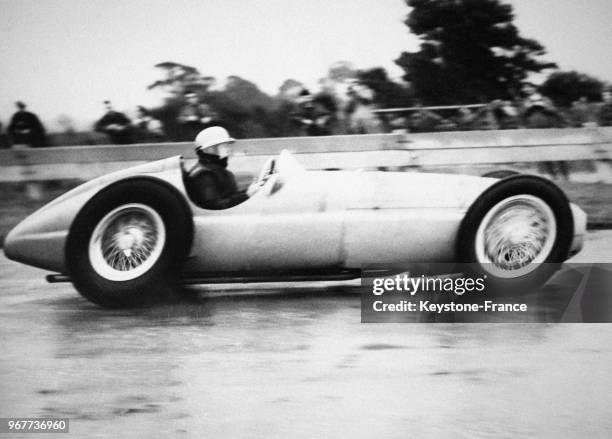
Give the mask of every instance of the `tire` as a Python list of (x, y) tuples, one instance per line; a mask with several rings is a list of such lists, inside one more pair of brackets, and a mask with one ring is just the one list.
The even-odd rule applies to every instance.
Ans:
[(175, 190), (164, 183), (145, 179), (133, 179), (116, 183), (102, 190), (88, 202), (77, 216), (70, 229), (66, 247), (66, 257), (69, 274), (75, 287), (82, 296), (99, 305), (110, 308), (130, 307), (159, 301), (173, 291), (175, 281), (191, 247), (193, 232), (193, 223), (191, 211)]
[(486, 277), (487, 292), (495, 293), (510, 293), (516, 295), (529, 293), (547, 281), (568, 257), (573, 237), (573, 217), (569, 201), (563, 192), (550, 181), (534, 176), (517, 175), (497, 182), (482, 194), (468, 210), (459, 228), (456, 251), (458, 262), (465, 264), (467, 274)]
[(516, 171), (512, 170), (503, 169), (501, 170), (497, 170), (486, 173), (481, 177), (490, 178), (505, 179), (505, 178), (517, 175), (520, 175), (520, 173)]

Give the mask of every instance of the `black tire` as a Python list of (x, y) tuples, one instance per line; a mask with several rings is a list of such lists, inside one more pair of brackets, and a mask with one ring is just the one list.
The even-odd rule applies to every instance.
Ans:
[(520, 175), (520, 173), (516, 171), (512, 170), (503, 169), (501, 170), (497, 170), (486, 173), (481, 177), (490, 178), (505, 179), (505, 178), (513, 176)]
[[(193, 234), (193, 221), (191, 211), (178, 192), (165, 183), (146, 179), (132, 179), (113, 184), (95, 195), (83, 208), (77, 216), (70, 229), (66, 247), (66, 257), (69, 274), (75, 287), (82, 296), (103, 307), (114, 308), (135, 306), (156, 302), (170, 294), (173, 290), (175, 281), (190, 250)], [(100, 262), (92, 262), (90, 255), (90, 247), (94, 241), (91, 234), (111, 215), (109, 230), (112, 225), (112, 212), (130, 212), (130, 206), (137, 210), (135, 215), (148, 211), (160, 227), (154, 228), (156, 252), (154, 257), (150, 257), (152, 265), (136, 277), (129, 279), (115, 279), (100, 270)], [(159, 231), (162, 227), (165, 238), (162, 243)], [(116, 242), (116, 233), (112, 239)]]
[[(460, 225), (456, 247), (457, 261), (463, 264), (464, 271), (471, 275), (478, 276), (486, 276), (487, 292), (518, 295), (531, 292), (549, 279), (559, 267), (561, 263), (567, 259), (573, 238), (573, 216), (569, 201), (563, 192), (551, 182), (536, 176), (518, 175), (501, 180), (486, 190), (470, 207)], [(490, 210), (499, 203), (508, 198), (522, 195), (534, 196), (544, 202), (552, 211), (556, 224), (556, 235), (547, 257), (542, 256), (543, 262), (537, 264), (533, 271), (520, 276), (510, 278), (497, 276), (490, 272), (491, 265), (478, 260), (476, 235), (481, 224)]]

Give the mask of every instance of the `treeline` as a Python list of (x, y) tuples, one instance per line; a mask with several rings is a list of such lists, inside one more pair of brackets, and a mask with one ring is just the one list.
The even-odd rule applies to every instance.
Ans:
[(303, 131), (295, 116), (299, 112), (304, 96), (310, 96), (316, 102), (321, 103), (335, 122), (332, 134), (347, 134), (347, 128), (342, 122), (353, 110), (353, 101), (351, 97), (351, 88), (358, 84), (373, 90), (372, 103), (378, 108), (386, 108), (394, 106), (409, 106), (415, 103), (414, 97), (407, 85), (391, 80), (384, 69), (376, 68), (360, 71), (347, 62), (334, 63), (324, 77), (319, 80), (316, 89), (310, 89), (298, 80), (288, 79), (279, 88), (275, 95), (270, 95), (264, 92), (254, 83), (238, 76), (230, 76), (222, 86), (218, 86), (215, 78), (202, 74), (195, 67), (173, 62), (164, 62), (155, 66), (163, 71), (164, 78), (150, 85), (149, 88), (160, 88), (166, 93), (167, 98), (162, 106), (152, 109), (153, 115), (163, 123), (168, 138), (175, 140), (181, 139), (181, 127), (178, 118), (182, 108), (186, 105), (185, 94), (196, 93), (201, 101), (213, 110), (219, 123), (227, 128), (235, 137), (242, 138), (275, 137), (286, 137), (303, 135)]

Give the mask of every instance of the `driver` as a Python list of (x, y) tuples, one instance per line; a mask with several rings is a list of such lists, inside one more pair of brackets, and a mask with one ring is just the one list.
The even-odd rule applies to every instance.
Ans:
[(235, 141), (225, 129), (218, 126), (203, 129), (195, 139), (195, 150), (198, 157), (198, 162), (188, 173), (192, 196), (198, 204), (207, 209), (224, 209), (235, 206), (249, 197), (243, 192), (238, 191), (234, 175), (226, 169), (230, 150), (227, 146)]

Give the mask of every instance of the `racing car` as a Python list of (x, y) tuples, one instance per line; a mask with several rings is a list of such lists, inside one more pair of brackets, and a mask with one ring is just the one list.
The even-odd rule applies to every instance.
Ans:
[(474, 274), (486, 274), (490, 283), (521, 289), (525, 284), (542, 284), (555, 272), (557, 266), (582, 248), (587, 216), (551, 181), (534, 175), (511, 175), (502, 179), (463, 175), (408, 172), (305, 170), (293, 154), (286, 151), (267, 162), (242, 203), (224, 210), (211, 210), (197, 204), (192, 197), (184, 157), (176, 156), (105, 175), (80, 185), (47, 204), (17, 225), (6, 237), (3, 250), (9, 259), (50, 271), (49, 281), (70, 281), (82, 296), (103, 307), (124, 307), (144, 304), (168, 294), (176, 285), (227, 282), (249, 282), (354, 279), (369, 265), (410, 266), (424, 261), (436, 263), (466, 262)]

